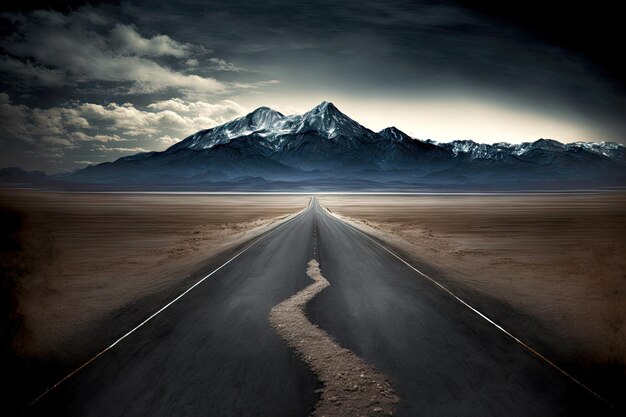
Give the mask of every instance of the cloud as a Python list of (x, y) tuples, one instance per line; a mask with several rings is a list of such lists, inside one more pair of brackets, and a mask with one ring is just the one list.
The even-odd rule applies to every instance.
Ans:
[(143, 152), (149, 152), (146, 149), (138, 147), (124, 148), (126, 147), (108, 147), (104, 145), (98, 145), (95, 148), (103, 151), (110, 152), (114, 151), (118, 152), (131, 153), (133, 154)]
[(218, 104), (213, 104), (201, 101), (188, 102), (179, 98), (174, 98), (168, 100), (158, 101), (147, 106), (149, 109), (162, 111), (169, 110), (185, 115), (193, 115), (197, 117), (204, 117), (214, 121), (214, 123), (223, 123), (235, 117), (244, 113), (245, 109), (232, 100), (225, 100)]
[(27, 83), (34, 81), (41, 85), (55, 85), (65, 84), (64, 78), (61, 71), (44, 67), (36, 64), (29, 60), (21, 61), (15, 58), (7, 56), (0, 56), (0, 72), (17, 76), (21, 85), (23, 80)]
[(0, 101), (0, 126), (2, 130), (0, 137), (0, 142), (6, 142), (12, 140), (18, 140), (33, 144), (38, 143), (47, 143), (55, 145), (72, 145), (66, 134), (71, 131), (70, 127), (85, 127), (85, 121), (74, 108), (57, 108), (45, 109), (31, 108), (24, 105), (13, 105), (5, 93)]
[[(178, 98), (159, 101), (143, 106), (137, 106), (129, 102), (102, 104), (72, 101), (66, 105), (44, 109), (12, 103), (8, 94), (0, 92), (0, 144), (4, 150), (6, 159), (18, 162), (22, 158), (25, 147), (29, 149), (28, 159), (35, 157), (57, 164), (59, 168), (71, 169), (76, 167), (77, 161), (103, 162), (134, 153), (152, 150), (163, 150), (192, 133), (224, 123), (247, 112), (244, 108), (232, 100), (225, 100), (214, 103), (202, 101), (189, 101)], [(19, 164), (28, 167), (34, 161), (25, 161)], [(12, 154), (10, 149), (20, 149)]]
[[(89, 86), (96, 82), (118, 83), (115, 91), (133, 94), (146, 94), (173, 88), (192, 93), (225, 93), (237, 88), (245, 88), (251, 85), (224, 82), (206, 75), (178, 71), (170, 64), (179, 65), (183, 63), (166, 60), (187, 58), (187, 71), (197, 59), (189, 56), (194, 52), (207, 53), (202, 47), (178, 42), (166, 35), (160, 34), (149, 38), (141, 35), (134, 26), (119, 23), (107, 30), (108, 21), (93, 12), (78, 11), (67, 14), (49, 11), (37, 11), (27, 15), (4, 15), (14, 24), (14, 30), (2, 44), (4, 54), (0, 55), (0, 71), (26, 85), (34, 84), (44, 87), (73, 86)], [(235, 66), (224, 61), (222, 65), (236, 71)], [(166, 65), (164, 59), (171, 65)]]
[(74, 161), (72, 162), (78, 165), (94, 165), (98, 163), (97, 161), (81, 160), (83, 161)]
[(232, 63), (219, 58), (211, 58), (210, 57), (209, 62), (215, 64), (215, 68), (220, 71), (223, 71), (240, 72), (245, 70), (236, 66)]
[(118, 24), (110, 31), (110, 39), (120, 52), (124, 54), (142, 56), (171, 56), (180, 58), (186, 56), (189, 52), (190, 46), (178, 43), (166, 35), (158, 35), (148, 39), (142, 37), (132, 26), (122, 24)]

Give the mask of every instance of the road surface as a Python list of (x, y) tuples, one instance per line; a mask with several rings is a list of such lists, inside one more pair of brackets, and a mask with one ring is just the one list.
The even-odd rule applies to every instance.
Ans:
[[(320, 396), (315, 390), (322, 387), (311, 372), (268, 323), (270, 309), (312, 283), (306, 272), (307, 262), (315, 258), (330, 285), (307, 304), (307, 317), (333, 337), (336, 341), (388, 376), (400, 398), (395, 414), (399, 416), (534, 416), (615, 415), (605, 404), (418, 273), (388, 251), (348, 225), (330, 216), (314, 198), (306, 211), (262, 237), (227, 264), (48, 393), (28, 409), (26, 415), (110, 416), (307, 416)], [(137, 323), (119, 323), (120, 328), (131, 330)]]

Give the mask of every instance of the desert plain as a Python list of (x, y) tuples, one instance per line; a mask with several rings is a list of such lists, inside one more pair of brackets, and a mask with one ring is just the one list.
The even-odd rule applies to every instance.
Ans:
[(526, 343), (579, 379), (588, 383), (619, 404), (626, 382), (626, 194), (622, 192), (594, 193), (477, 194), (457, 195), (324, 195), (319, 200), (334, 215), (378, 239), (405, 259), (458, 295)]
[[(12, 399), (21, 404), (83, 362), (191, 284), (204, 272), (219, 264), (252, 240), (307, 207), (311, 195), (228, 195), (157, 193), (93, 193), (4, 190), (0, 191), (2, 283), (2, 340), (4, 376), (12, 379)], [(372, 236), (579, 379), (615, 401), (626, 383), (626, 192), (560, 194), (378, 195), (320, 194), (320, 202), (329, 212)]]
[(4, 376), (13, 380), (12, 386), (17, 392), (10, 396), (22, 402), (86, 360), (166, 303), (197, 279), (194, 273), (214, 266), (252, 239), (284, 221), (307, 206), (309, 197), (297, 195), (247, 195), (84, 193), (17, 190), (1, 190), (0, 206), (2, 237), (2, 337), (3, 360)]

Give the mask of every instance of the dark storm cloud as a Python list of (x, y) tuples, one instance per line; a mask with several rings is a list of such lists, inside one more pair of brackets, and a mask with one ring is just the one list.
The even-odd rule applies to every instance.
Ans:
[(6, 15), (5, 19), (9, 21), (15, 29), (13, 34), (5, 39), (3, 50), (6, 54), (0, 58), (0, 70), (8, 76), (24, 82), (25, 89), (33, 85), (48, 87), (61, 86), (80, 87), (92, 82), (118, 82), (118, 91), (123, 92), (123, 87), (128, 86), (128, 92), (142, 92), (149, 93), (171, 87), (186, 90), (220, 93), (228, 89), (228, 85), (211, 77), (182, 73), (156, 59), (169, 57), (180, 58), (187, 57), (195, 48), (197, 53), (202, 53), (202, 47), (177, 42), (164, 33), (144, 38), (132, 25), (117, 23), (112, 19), (89, 10), (65, 14), (53, 11), (35, 11), (26, 15)]
[[(152, 13), (141, 2), (122, 6), (122, 12), (153, 31), (166, 27), (179, 39), (204, 45), (237, 65), (253, 69), (269, 78), (281, 80), (281, 88), (317, 89), (320, 85), (329, 90), (375, 94), (379, 91), (398, 94), (439, 94), (452, 92), (496, 96), (512, 105), (543, 107), (545, 111), (558, 110), (605, 123), (613, 139), (623, 139), (626, 127), (617, 117), (624, 108), (622, 80), (606, 77), (601, 63), (578, 51), (567, 49), (566, 43), (549, 43), (551, 37), (533, 29), (532, 21), (526, 26), (511, 23), (507, 16), (486, 15), (487, 7), (472, 8), (456, 2), (398, 1), (290, 2), (286, 1), (252, 2), (208, 2), (184, 1), (170, 7), (166, 1), (151, 10), (170, 8), (167, 13)], [(603, 24), (586, 22), (581, 28), (589, 39), (594, 39), (594, 30)], [(531, 10), (540, 18), (550, 7), (545, 5)], [(557, 28), (570, 16), (565, 13), (551, 23)], [(611, 40), (602, 38), (602, 43), (610, 45)]]
[[(489, 1), (308, 1), (222, 2), (193, 0), (97, 3), (84, 6), (74, 1), (55, 3), (54, 8), (38, 3), (21, 2), (4, 6), (0, 62), (0, 105), (3, 131), (0, 142), (5, 155), (0, 165), (6, 165), (16, 155), (31, 155), (17, 164), (54, 170), (79, 166), (75, 161), (102, 161), (140, 149), (158, 149), (196, 128), (206, 127), (246, 110), (236, 102), (250, 92), (284, 95), (324, 91), (357, 97), (376, 96), (390, 100), (445, 96), (485, 100), (514, 109), (528, 108), (585, 122), (598, 133), (588, 139), (623, 141), (626, 137), (624, 86), (619, 65), (606, 51), (617, 46), (617, 38), (599, 22), (587, 21), (578, 35), (574, 28), (585, 15), (582, 11), (566, 17), (567, 10), (532, 2), (506, 8)], [(146, 130), (145, 124), (156, 119), (166, 121), (154, 124), (163, 131)], [(612, 12), (590, 12), (595, 21)], [(214, 109), (205, 116), (201, 112)]]

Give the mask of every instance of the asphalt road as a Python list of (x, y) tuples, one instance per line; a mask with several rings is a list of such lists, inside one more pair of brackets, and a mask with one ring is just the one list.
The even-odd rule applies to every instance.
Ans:
[[(306, 275), (306, 263), (314, 257), (319, 261), (322, 272), (331, 285), (306, 306), (309, 319), (390, 378), (399, 397), (398, 416), (531, 416), (616, 415), (603, 403), (436, 286), (361, 233), (330, 216), (314, 200), (305, 212), (268, 233), (237, 257), (185, 295), (50, 392), (27, 410), (27, 415), (112, 416), (307, 416), (313, 409), (320, 384), (292, 350), (282, 341), (268, 322), (269, 309), (312, 283)], [(120, 328), (130, 329), (137, 323), (120, 323)], [(313, 230), (319, 235), (314, 248)]]

